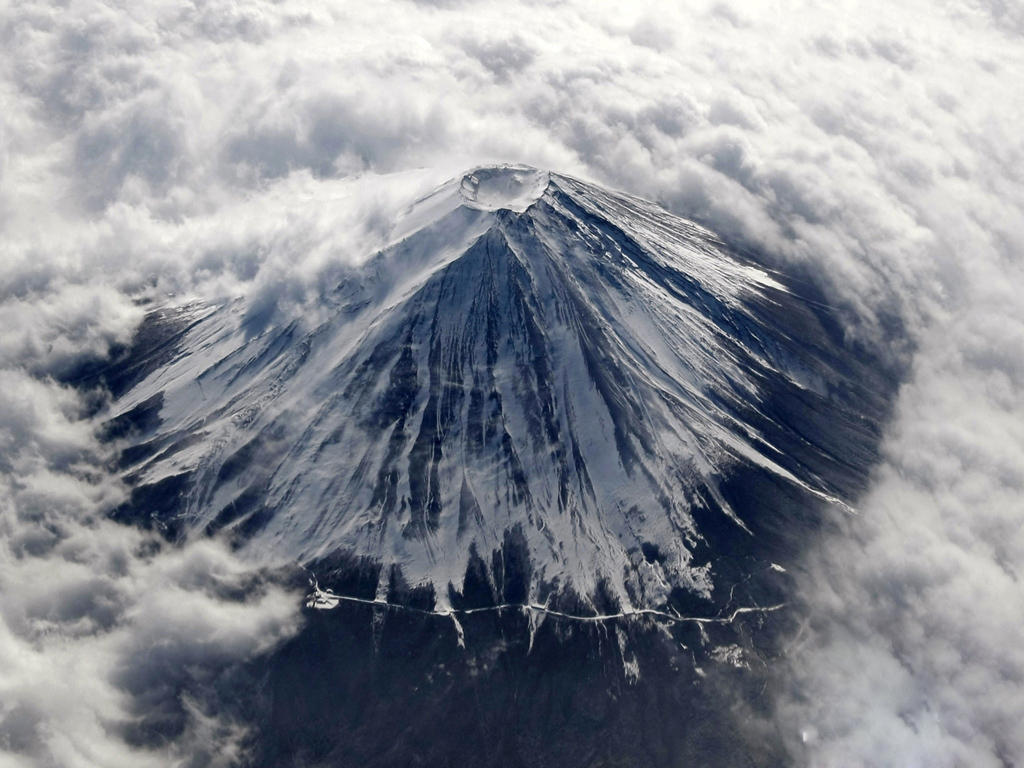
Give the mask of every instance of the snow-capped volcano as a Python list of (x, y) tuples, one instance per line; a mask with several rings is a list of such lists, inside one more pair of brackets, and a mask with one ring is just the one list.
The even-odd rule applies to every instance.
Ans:
[(399, 568), (408, 583), (433, 585), (440, 605), (460, 590), (472, 557), (496, 564), (512, 538), (529, 554), (529, 599), (567, 588), (584, 597), (603, 589), (625, 605), (657, 605), (676, 588), (709, 597), (715, 584), (710, 557), (694, 555), (708, 540), (703, 520), (741, 540), (781, 526), (771, 502), (734, 504), (725, 485), (740, 473), (766, 475), (793, 497), (824, 503), (846, 496), (861, 478), (857, 460), (868, 434), (839, 344), (825, 332), (815, 311), (777, 276), (729, 251), (711, 233), (648, 203), (569, 178), (514, 165), (474, 170), (417, 202), (395, 223), (393, 243), (348, 274), (305, 318), (254, 332), (245, 300), (190, 306), (153, 315), (150, 326), (171, 328), (178, 336), (158, 352), (138, 347), (142, 373), (117, 403), (118, 414), (140, 426), (124, 454), (136, 512), (186, 522), (186, 530), (232, 531), (249, 556), (265, 562), (315, 561), (341, 551)]

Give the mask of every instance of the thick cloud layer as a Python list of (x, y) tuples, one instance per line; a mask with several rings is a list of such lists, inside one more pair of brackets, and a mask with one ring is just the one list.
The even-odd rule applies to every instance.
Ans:
[[(881, 350), (909, 373), (874, 486), (836, 538), (823, 543), (804, 594), (817, 618), (793, 649), (793, 693), (780, 702), (780, 722), (811, 764), (1022, 764), (1023, 645), (1020, 512), (1024, 507), (1024, 302), (1015, 288), (1024, 284), (1024, 102), (1013, 91), (1024, 78), (1024, 10), (1017, 0), (710, 2), (678, 6), (589, 2), (232, 2), (48, 3), (25, 0), (0, 9), (0, 358), (5, 379), (0, 404), (0, 468), (5, 486), (3, 549), (2, 729), (12, 753), (59, 763), (116, 763), (141, 741), (119, 726), (151, 698), (124, 680), (168, 607), (187, 594), (197, 623), (167, 641), (182, 658), (243, 659), (290, 630), (294, 607), (272, 586), (240, 603), (224, 596), (246, 579), (244, 568), (211, 543), (149, 554), (144, 538), (101, 521), (118, 492), (79, 397), (51, 381), (129, 337), (142, 314), (132, 299), (248, 294), (262, 323), (301, 310), (341, 263), (357, 260), (386, 238), (393, 215), (408, 199), (467, 167), (490, 161), (525, 162), (587, 177), (661, 202), (822, 283), (855, 340)], [(176, 726), (169, 750), (188, 755), (201, 734), (232, 727), (196, 706)]]
[(224, 765), (232, 763), (242, 745), (244, 726), (228, 717), (220, 694), (243, 661), (270, 649), (295, 629), (295, 596), (255, 574), (211, 541), (168, 551), (145, 534), (104, 520), (101, 513), (120, 497), (120, 488), (105, 475), (107, 459), (89, 423), (82, 418), (82, 397), (68, 389), (10, 368), (0, 371), (0, 622), (0, 748), (10, 766), (102, 766), (187, 764)]
[(1018, 288), (1024, 284), (1024, 271), (1018, 263), (980, 283), (969, 307), (958, 313), (941, 334), (930, 335), (915, 358), (912, 379), (900, 396), (899, 411), (885, 447), (886, 459), (856, 518), (815, 554), (807, 596), (815, 613), (804, 644), (793, 651), (794, 698), (783, 705), (782, 717), (799, 753), (806, 750), (815, 765), (1013, 766), (1024, 764), (1024, 535), (1024, 310)]

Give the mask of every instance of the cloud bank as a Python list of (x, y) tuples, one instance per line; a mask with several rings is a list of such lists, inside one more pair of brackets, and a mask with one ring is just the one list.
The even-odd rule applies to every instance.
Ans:
[(213, 541), (170, 550), (144, 533), (106, 521), (102, 514), (122, 493), (107, 474), (108, 453), (83, 415), (82, 396), (66, 387), (7, 367), (0, 374), (0, 749), (8, 766), (229, 765), (240, 755), (245, 727), (224, 714), (231, 710), (219, 696), (242, 662), (272, 648), (296, 629), (295, 595), (249, 570)]
[[(0, 745), (29, 764), (136, 764), (197, 754), (199, 740), (234, 726), (203, 711), (198, 682), (160, 678), (181, 659), (203, 658), (222, 671), (292, 630), (295, 604), (271, 584), (240, 600), (246, 569), (211, 542), (159, 552), (139, 533), (110, 526), (101, 515), (120, 494), (81, 396), (55, 382), (129, 337), (142, 316), (136, 300), (248, 294), (264, 321), (301, 310), (341, 265), (362, 258), (382, 241), (403, 202), (465, 168), (492, 161), (525, 162), (577, 175), (661, 202), (823, 285), (855, 343), (870, 345), (908, 373), (874, 484), (851, 519), (810, 558), (804, 597), (815, 619), (793, 650), (791, 693), (779, 699), (780, 725), (793, 741), (793, 756), (812, 765), (1016, 765), (1024, 763), (1019, 733), (1024, 697), (1021, 511), (1024, 507), (1024, 278), (1024, 103), (1012, 91), (1024, 78), (1024, 9), (1014, 0), (696, 3), (676, 6), (590, 2), (232, 2), (48, 3), (23, 0), (0, 9), (0, 447), (4, 494)], [(192, 605), (180, 635), (154, 639), (180, 604)], [(173, 709), (160, 752), (148, 749), (157, 721)]]
[(940, 335), (929, 336), (915, 357), (911, 381), (904, 388), (873, 487), (863, 501), (858, 518), (844, 522), (841, 533), (815, 553), (806, 597), (814, 613), (805, 644), (793, 652), (794, 698), (783, 703), (783, 717), (796, 754), (809, 754), (811, 765), (932, 766), (1011, 766), (1024, 764), (1024, 587), (1021, 582), (1024, 566), (1024, 422), (1024, 314), (1018, 286), (1024, 285), (1024, 271), (1018, 263), (980, 283), (969, 307), (958, 313)]

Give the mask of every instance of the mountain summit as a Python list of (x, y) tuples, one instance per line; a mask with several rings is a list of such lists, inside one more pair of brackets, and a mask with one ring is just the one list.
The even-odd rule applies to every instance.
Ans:
[(849, 498), (862, 481), (875, 436), (864, 368), (851, 361), (823, 311), (780, 277), (729, 250), (711, 233), (648, 202), (525, 166), (494, 166), (471, 171), (413, 204), (395, 224), (393, 243), (347, 274), (305, 317), (254, 332), (244, 299), (154, 312), (132, 352), (134, 378), (117, 401), (117, 423), (134, 425), (122, 456), (133, 499), (119, 514), (145, 519), (180, 535), (190, 531), (229, 532), (248, 555), (260, 561), (318, 563), (340, 553), (380, 564), (380, 596), (397, 569), (408, 584), (431, 586), (440, 609), (464, 593), (468, 573), (500, 594), (514, 568), (525, 599), (541, 603), (565, 591), (591, 604), (599, 595), (625, 607), (663, 606), (674, 593), (715, 601), (719, 558), (785, 559), (786, 540), (817, 506)]

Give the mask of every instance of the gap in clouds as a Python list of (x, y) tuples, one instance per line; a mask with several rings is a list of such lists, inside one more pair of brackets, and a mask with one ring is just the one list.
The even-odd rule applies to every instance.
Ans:
[[(128, 341), (143, 314), (136, 301), (248, 295), (265, 321), (304, 311), (331, 281), (336, 264), (362, 258), (384, 241), (401, 201), (479, 162), (522, 161), (590, 178), (662, 203), (822, 284), (855, 341), (886, 350), (908, 373), (873, 489), (809, 558), (803, 598), (813, 620), (793, 648), (791, 687), (779, 700), (779, 724), (798, 758), (814, 765), (1012, 765), (1024, 763), (1020, 731), (1023, 669), (1020, 514), (1024, 502), (1021, 256), (1024, 251), (1024, 106), (1011, 89), (1024, 79), (1020, 2), (707, 3), (676, 8), (598, 3), (251, 2), (18, 4), (0, 12), (0, 324), (3, 529), (0, 716), (5, 748), (28, 764), (101, 764), (164, 759), (130, 746), (139, 700), (178, 725), (167, 751), (199, 755), (198, 743), (240, 744), (240, 726), (177, 697), (173, 706), (122, 675), (165, 643), (164, 672), (193, 657), (220, 671), (294, 631), (295, 596), (268, 582), (246, 601), (224, 598), (250, 582), (246, 568), (213, 543), (153, 552), (144, 535), (101, 520), (121, 494), (79, 395), (54, 382), (78, 365)], [(172, 692), (193, 684), (152, 676)], [(183, 631), (166, 638), (167, 616), (175, 616)], [(431, 169), (382, 179), (376, 174)]]

